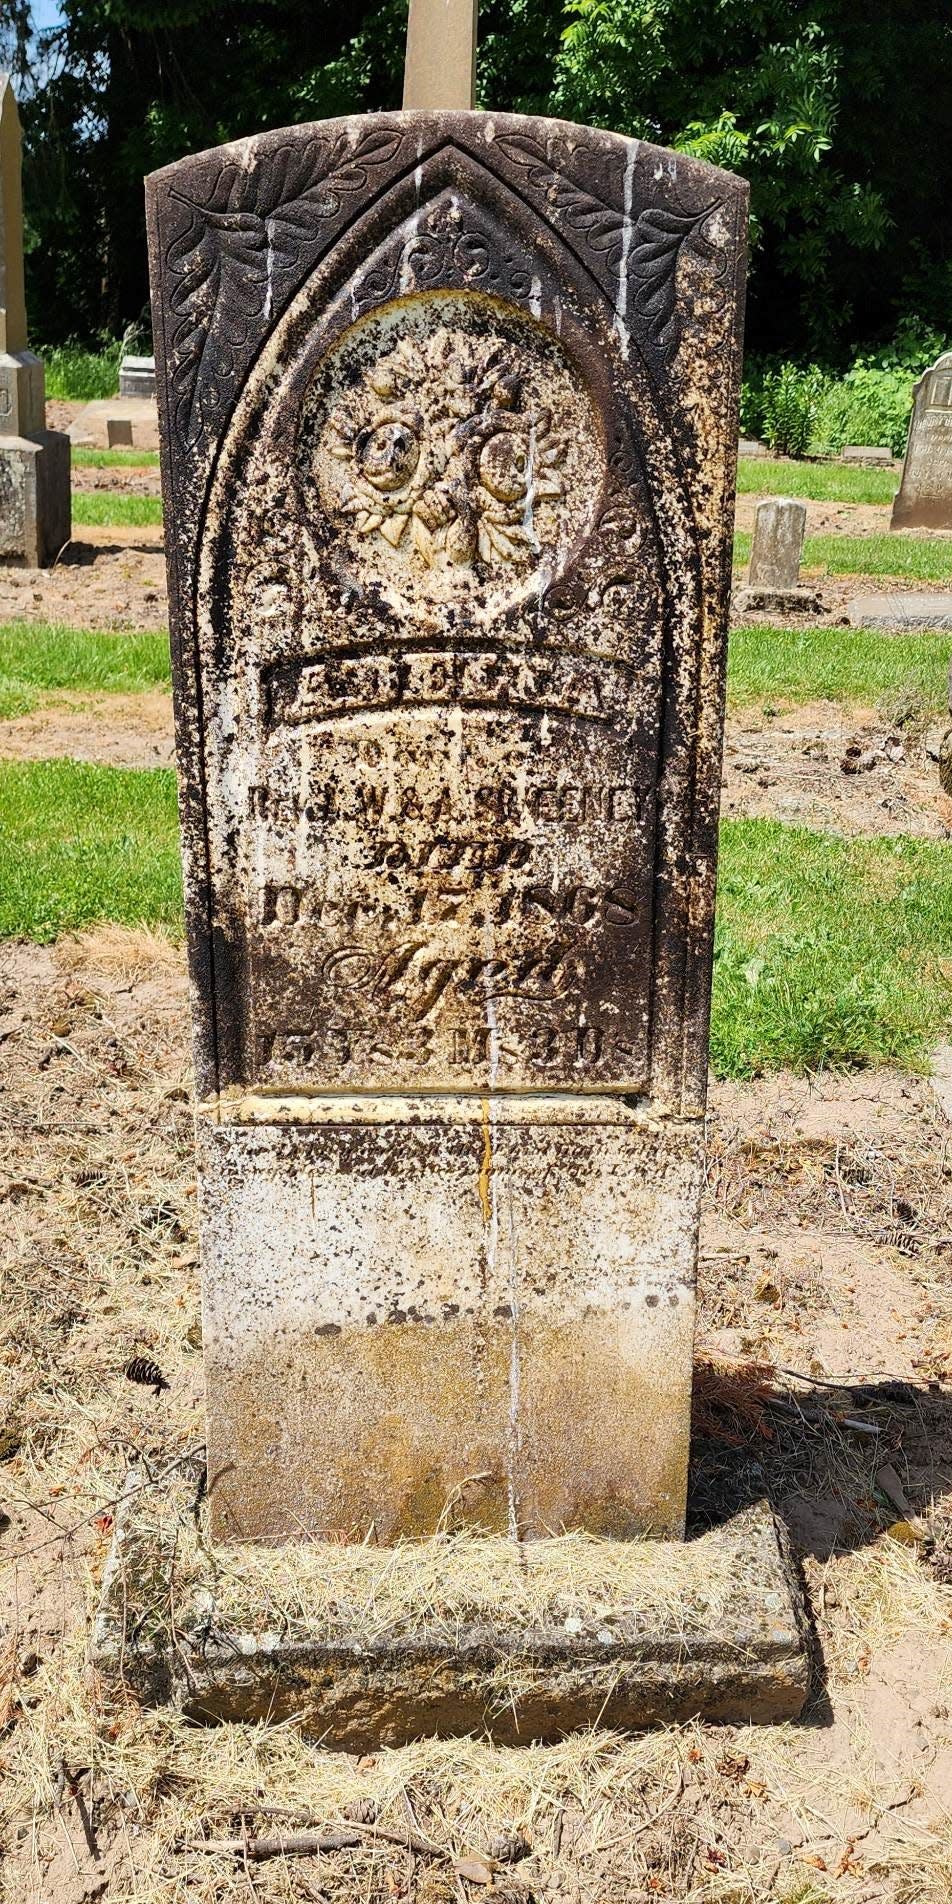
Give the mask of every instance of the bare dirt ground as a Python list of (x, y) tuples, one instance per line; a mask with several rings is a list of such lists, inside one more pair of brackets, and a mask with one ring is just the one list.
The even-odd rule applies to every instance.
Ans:
[(55, 621), (88, 628), (162, 629), (168, 622), (164, 547), (161, 526), (128, 527), (80, 527), (53, 568), (41, 571), (0, 567), (0, 620)]
[(927, 756), (924, 738), (891, 730), (877, 711), (820, 701), (782, 710), (771, 718), (755, 707), (730, 715), (726, 729), (721, 811), (729, 817), (773, 818), (814, 829), (877, 836), (903, 833), (920, 837), (947, 838), (952, 824), (952, 805), (939, 788), (935, 762)]
[[(701, 1527), (766, 1492), (787, 1516), (805, 1573), (816, 1637), (816, 1686), (804, 1723), (772, 1729), (678, 1727), (633, 1740), (598, 1732), (550, 1748), (500, 1750), (478, 1740), (426, 1743), (356, 1759), (320, 1750), (289, 1729), (202, 1728), (107, 1697), (86, 1666), (88, 1633), (126, 1462), (143, 1456), (157, 1469), (203, 1438), (186, 992), (180, 952), (152, 934), (107, 928), (49, 948), (9, 944), (0, 956), (0, 1233), (7, 1262), (0, 1340), (4, 1378), (0, 1433), (0, 1606), (9, 1641), (0, 1674), (0, 1881), (9, 1904), (166, 1904), (325, 1899), (458, 1904), (481, 1895), (520, 1904), (627, 1904), (661, 1897), (707, 1904), (940, 1903), (952, 1887), (952, 1131), (930, 1083), (886, 1073), (715, 1087), (704, 1232), (691, 1521)], [(320, 1856), (257, 1863), (203, 1847), (213, 1840), (275, 1830), (274, 1808), (324, 1827), (356, 1822), (352, 1844)], [(171, 1386), (158, 1398), (122, 1374), (134, 1354), (154, 1356)], [(447, 1854), (435, 1859), (373, 1837), (373, 1821), (397, 1834), (411, 1826)], [(482, 1885), (452, 1864), (466, 1856), (486, 1861)]]
[(174, 765), (171, 695), (158, 690), (142, 693), (102, 695), (93, 698), (86, 694), (58, 692), (54, 702), (12, 720), (0, 720), (0, 758), (15, 759), (71, 758), (79, 761), (135, 768)]
[(157, 496), (161, 494), (161, 477), (159, 467), (140, 467), (132, 464), (98, 467), (73, 465), (71, 482), (74, 490), (109, 491), (113, 493)]

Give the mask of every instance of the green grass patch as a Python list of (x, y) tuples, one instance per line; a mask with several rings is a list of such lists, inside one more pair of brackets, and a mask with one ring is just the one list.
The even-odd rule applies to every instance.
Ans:
[(730, 632), (728, 655), (728, 701), (734, 707), (773, 702), (798, 703), (818, 699), (874, 705), (880, 702), (913, 704), (925, 710), (940, 710), (946, 705), (949, 664), (952, 659), (952, 633), (927, 631), (893, 636), (872, 631), (831, 628), (799, 629), (761, 625), (735, 628)]
[(43, 350), (46, 395), (48, 399), (87, 401), (114, 396), (118, 390), (119, 364), (122, 353), (122, 342), (117, 339), (98, 351), (92, 351), (73, 341)]
[(43, 762), (0, 762), (0, 937), (25, 936), (44, 943), (62, 932), (105, 920), (181, 927), (182, 903), (175, 774), (167, 769), (135, 771), (58, 760)]
[(783, 462), (771, 459), (751, 458), (738, 461), (737, 493), (801, 497), (818, 501), (839, 501), (888, 505), (898, 489), (899, 473), (891, 470), (804, 462)]
[(61, 624), (13, 622), (0, 625), (0, 718), (9, 719), (30, 711), (46, 695), (59, 690), (102, 692), (133, 692), (171, 684), (168, 635), (142, 632), (116, 633), (82, 630)]
[(161, 497), (153, 496), (127, 495), (105, 491), (90, 491), (74, 490), (72, 494), (72, 518), (75, 525), (118, 526), (131, 526), (136, 527), (162, 523)]
[[(722, 825), (711, 1050), (714, 1069), (722, 1077), (748, 1078), (784, 1065), (801, 1070), (892, 1064), (918, 1069), (952, 1020), (952, 883), (947, 846), (913, 839), (846, 839), (759, 819)], [(181, 926), (181, 887), (174, 774), (168, 770), (133, 771), (66, 761), (0, 763), (0, 936), (25, 935), (41, 941), (99, 920)]]
[[(805, 539), (802, 565), (804, 570), (819, 570), (831, 574), (862, 574), (923, 582), (946, 582), (952, 580), (952, 538), (941, 540), (889, 534), (861, 536), (835, 534), (810, 536)], [(734, 538), (734, 566), (745, 566), (750, 558), (751, 531), (738, 531)]]
[(159, 452), (144, 449), (128, 448), (100, 449), (75, 445), (71, 452), (71, 463), (77, 467), (156, 467), (159, 463)]
[(849, 839), (762, 820), (736, 820), (722, 824), (711, 1049), (712, 1064), (719, 1077), (748, 1077), (785, 1065), (799, 1070), (888, 1064), (921, 1068), (931, 1046), (952, 1021), (952, 865), (946, 845), (907, 838)]

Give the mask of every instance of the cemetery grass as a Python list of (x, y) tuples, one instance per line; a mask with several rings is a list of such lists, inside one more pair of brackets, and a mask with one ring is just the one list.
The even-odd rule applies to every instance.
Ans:
[[(952, 536), (945, 539), (887, 534), (853, 535), (839, 534), (807, 536), (804, 542), (802, 572), (835, 575), (847, 574), (919, 582), (952, 582)], [(734, 567), (745, 567), (750, 559), (751, 531), (738, 531), (734, 538)]]
[(74, 467), (112, 468), (137, 467), (157, 467), (159, 463), (159, 452), (133, 448), (100, 449), (74, 445), (71, 451), (71, 462)]
[(0, 762), (0, 937), (24, 935), (41, 942), (80, 925), (104, 919), (128, 923), (147, 921), (181, 930), (181, 881), (175, 775), (163, 769), (133, 771), (63, 760), (36, 762)]
[(870, 504), (890, 504), (898, 488), (900, 472), (887, 469), (871, 469), (826, 463), (797, 462), (760, 458), (741, 458), (738, 463), (736, 492), (761, 496), (788, 496), (820, 501), (839, 501)]
[(72, 493), (72, 515), (75, 526), (102, 526), (137, 527), (162, 524), (162, 502), (159, 496), (124, 494), (114, 491), (74, 489)]
[[(43, 700), (55, 700), (57, 691), (93, 695), (143, 691), (171, 685), (168, 637), (164, 634), (137, 631), (107, 632), (86, 630), (59, 623), (0, 622), (0, 719), (6, 720), (29, 712)], [(108, 719), (108, 703), (103, 713)]]
[[(87, 1644), (127, 1463), (144, 1460), (156, 1476), (202, 1442), (201, 1335), (184, 962), (166, 934), (111, 927), (48, 947), (12, 946), (1, 952), (0, 1080), (7, 1112), (0, 1147), (0, 1218), (7, 1268), (0, 1334), (4, 1379), (0, 1418), (0, 1593), (9, 1641), (0, 1676), (0, 1836), (9, 1904), (72, 1904), (99, 1895), (109, 1904), (314, 1904), (457, 1903), (484, 1895), (505, 1904), (632, 1904), (661, 1896), (687, 1904), (946, 1903), (952, 1878), (952, 1729), (941, 1714), (952, 1667), (950, 1549), (952, 1295), (946, 1268), (952, 1209), (947, 1132), (928, 1085), (877, 1072), (860, 1091), (837, 1084), (722, 1088), (712, 1103), (701, 1265), (701, 1338), (696, 1376), (692, 1514), (699, 1526), (764, 1491), (788, 1514), (811, 1600), (820, 1663), (807, 1725), (757, 1728), (685, 1725), (634, 1738), (592, 1731), (551, 1747), (495, 1748), (482, 1738), (426, 1742), (354, 1757), (323, 1750), (288, 1726), (198, 1726), (107, 1692), (88, 1670)], [(323, 1855), (250, 1864), (210, 1844), (298, 1826), (349, 1832), (357, 1842)], [(507, 1837), (521, 1854), (479, 1888), (454, 1872), (454, 1859), (487, 1859)], [(123, 1376), (133, 1355), (154, 1357), (170, 1385), (158, 1398)], [(438, 1849), (431, 1858), (374, 1837), (374, 1822), (395, 1834), (410, 1829)], [(888, 1461), (902, 1477), (911, 1518), (900, 1521), (880, 1478)], [(871, 1378), (865, 1395), (783, 1375), (781, 1365), (842, 1381)], [(448, 1568), (467, 1539), (453, 1530), (443, 1548)], [(897, 1399), (886, 1371), (910, 1383)], [(380, 1556), (385, 1607), (389, 1561)]]
[(46, 396), (48, 400), (89, 401), (112, 397), (118, 390), (120, 360), (123, 348), (121, 340), (115, 340), (99, 351), (93, 351), (74, 341), (43, 350)]
[(940, 711), (947, 703), (949, 665), (952, 658), (952, 634), (940, 632), (893, 635), (872, 631), (822, 627), (802, 629), (788, 625), (754, 625), (733, 627), (729, 635), (727, 688), (729, 708), (825, 700), (866, 706), (880, 704), (887, 718), (907, 720)]

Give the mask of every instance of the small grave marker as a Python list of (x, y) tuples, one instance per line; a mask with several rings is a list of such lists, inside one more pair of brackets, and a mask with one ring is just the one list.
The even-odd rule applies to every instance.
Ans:
[(867, 467), (891, 466), (894, 459), (889, 447), (865, 445), (846, 445), (841, 452), (840, 459), (843, 463)]
[(806, 503), (794, 498), (769, 498), (757, 506), (747, 583), (737, 594), (736, 607), (742, 613), (803, 612), (817, 606), (815, 592), (800, 586), (799, 577), (807, 516)]

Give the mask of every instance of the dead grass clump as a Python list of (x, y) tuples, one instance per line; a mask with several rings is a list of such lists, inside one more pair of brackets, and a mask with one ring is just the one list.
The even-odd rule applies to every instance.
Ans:
[(97, 972), (110, 979), (125, 984), (136, 984), (144, 979), (181, 973), (185, 957), (180, 939), (167, 928), (105, 922), (78, 933), (62, 936), (55, 944), (54, 954), (57, 966), (65, 973)]

